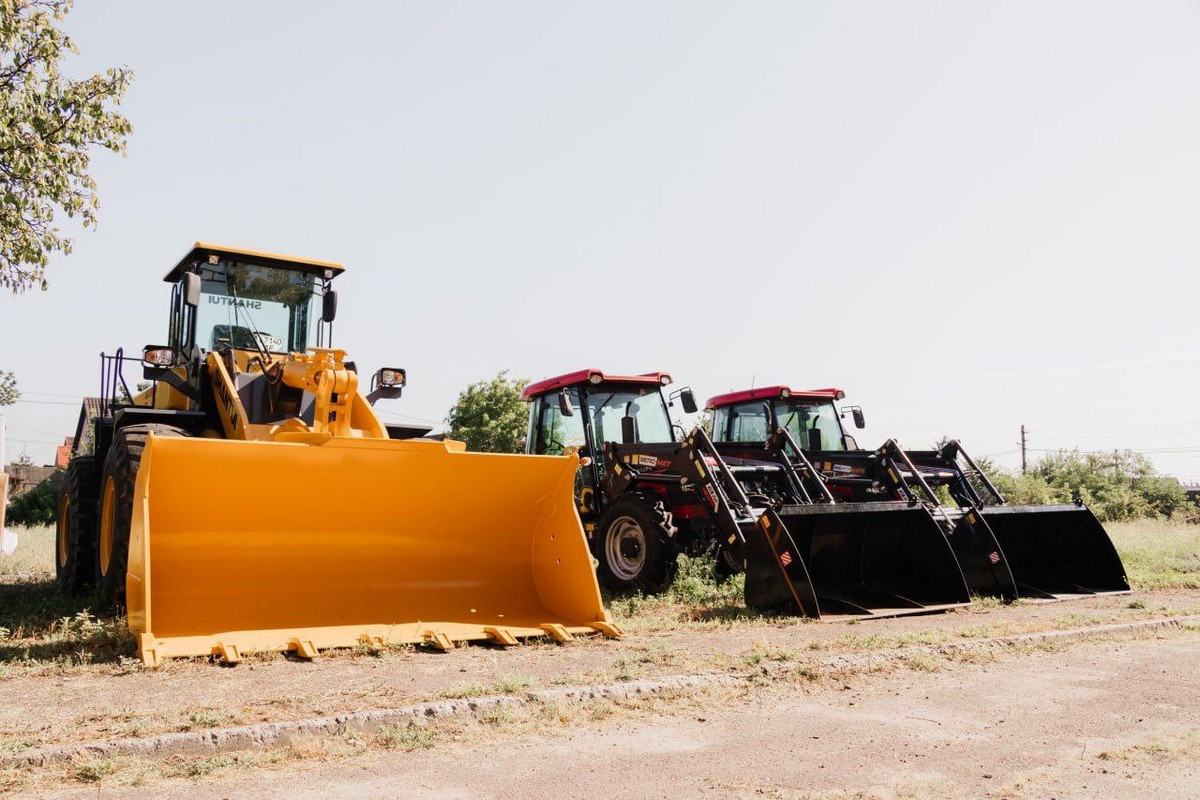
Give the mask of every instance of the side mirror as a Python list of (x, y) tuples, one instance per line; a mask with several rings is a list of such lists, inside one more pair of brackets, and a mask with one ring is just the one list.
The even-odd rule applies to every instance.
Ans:
[(852, 410), (852, 414), (856, 428), (861, 429), (865, 428), (865, 418), (862, 409), (858, 407), (854, 407)]
[(337, 307), (337, 295), (335, 290), (329, 289), (323, 294), (322, 309), (322, 321), (326, 323), (332, 323), (335, 319)]
[(569, 417), (574, 415), (574, 410), (568, 390), (564, 388), (558, 393), (558, 404), (561, 416)]
[(631, 444), (635, 443), (636, 439), (635, 421), (634, 417), (628, 415), (621, 418), (622, 444)]
[(697, 412), (697, 405), (691, 387), (683, 389), (680, 393), (680, 399), (682, 407), (685, 413), (692, 414)]
[(200, 302), (201, 290), (201, 279), (199, 275), (195, 273), (185, 273), (181, 281), (183, 298), (186, 305), (194, 308), (198, 306)]
[(822, 451), (822, 437), (820, 429), (812, 428), (808, 430), (809, 446), (808, 450), (817, 451)]

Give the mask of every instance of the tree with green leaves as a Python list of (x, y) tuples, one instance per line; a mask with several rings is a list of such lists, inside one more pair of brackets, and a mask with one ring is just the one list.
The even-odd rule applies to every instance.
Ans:
[(460, 393), (446, 420), (449, 427), (448, 437), (465, 442), (470, 451), (501, 453), (519, 453), (524, 451), (528, 408), (520, 398), (521, 392), (527, 383), (528, 379), (507, 379), (507, 370), (502, 370), (492, 380), (473, 383)]
[(130, 124), (116, 109), (133, 77), (132, 70), (118, 66), (80, 80), (66, 78), (60, 72), (60, 60), (78, 50), (60, 26), (75, 0), (0, 0), (0, 285), (17, 293), (34, 286), (47, 289), (45, 270), (52, 252), (70, 253), (73, 241), (62, 234), (55, 223), (58, 212), (80, 219), (84, 227), (94, 227), (97, 220), (97, 186), (89, 171), (91, 150), (96, 147), (123, 154)]
[(10, 371), (6, 371), (0, 370), (0, 407), (8, 406), (20, 400), (21, 396), (15, 375)]

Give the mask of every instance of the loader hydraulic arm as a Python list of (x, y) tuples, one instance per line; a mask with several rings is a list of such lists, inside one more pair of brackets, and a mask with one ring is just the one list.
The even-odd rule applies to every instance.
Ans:
[(358, 378), (357, 373), (347, 368), (344, 361), (346, 352), (340, 349), (310, 348), (308, 353), (296, 355), (284, 364), (282, 376), (286, 385), (314, 394), (314, 415), (312, 429), (314, 433), (326, 433), (336, 436), (350, 436), (352, 403), (357, 395)]

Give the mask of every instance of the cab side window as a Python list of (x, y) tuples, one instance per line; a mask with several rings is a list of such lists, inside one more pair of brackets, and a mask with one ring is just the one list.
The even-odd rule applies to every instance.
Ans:
[(563, 455), (567, 447), (582, 448), (586, 443), (577, 390), (572, 389), (568, 391), (576, 413), (570, 417), (562, 415), (556, 396), (552, 395), (542, 397), (539, 401), (540, 410), (533, 452), (537, 454), (556, 455)]

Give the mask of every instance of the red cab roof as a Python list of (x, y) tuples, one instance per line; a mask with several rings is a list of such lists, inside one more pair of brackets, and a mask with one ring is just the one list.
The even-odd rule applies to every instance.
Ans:
[(844, 398), (846, 394), (839, 388), (830, 388), (802, 391), (792, 389), (786, 386), (769, 386), (752, 389), (737, 391), (712, 397), (706, 403), (706, 410), (754, 400), (780, 398), (785, 396), (798, 398), (840, 400)]
[(654, 372), (631, 376), (607, 374), (597, 369), (584, 369), (529, 384), (522, 392), (521, 399), (527, 401), (552, 391), (584, 383), (597, 383), (604, 382), (650, 384), (664, 385), (673, 381), (668, 373)]

